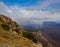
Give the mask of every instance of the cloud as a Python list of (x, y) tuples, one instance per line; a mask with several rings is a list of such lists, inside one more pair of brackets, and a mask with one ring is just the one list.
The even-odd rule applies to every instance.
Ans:
[[(52, 6), (49, 5), (51, 5), (55, 6), (52, 4), (59, 4), (60, 2), (60, 0), (43, 0), (41, 4), (40, 0), (39, 1), (37, 7), (41, 9), (47, 10), (45, 9), (49, 10), (48, 6), (49, 8), (49, 6), (52, 7)], [(57, 6), (56, 5), (56, 7), (57, 7)], [(54, 9), (55, 9), (56, 8), (54, 8)], [(52, 8), (52, 9), (53, 9), (53, 8)]]
[(11, 18), (18, 23), (23, 25), (26, 24), (40, 24), (44, 22), (45, 21), (54, 21), (55, 22), (60, 21), (60, 13), (56, 11), (57, 12), (52, 11), (48, 11), (36, 10), (29, 10), (16, 6), (7, 7), (3, 2), (0, 2), (0, 14), (3, 14)]

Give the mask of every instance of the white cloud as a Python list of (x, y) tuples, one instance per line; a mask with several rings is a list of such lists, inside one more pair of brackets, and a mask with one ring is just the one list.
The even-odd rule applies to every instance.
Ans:
[(12, 10), (8, 10), (9, 13), (12, 13)]
[(41, 2), (43, 3), (39, 2), (42, 0), (39, 0), (37, 7), (45, 10), (49, 5), (56, 4), (60, 3), (60, 0), (45, 0)]
[(11, 6), (10, 8), (5, 5), (3, 5), (5, 4), (0, 2), (0, 14), (3, 14), (11, 18), (17, 22), (21, 24), (25, 24), (30, 23), (39, 24), (45, 21), (55, 21), (55, 22), (60, 20), (60, 13), (56, 12), (52, 12), (52, 14), (50, 11), (46, 11), (38, 10), (40, 11), (36, 10), (32, 11), (34, 10), (28, 10), (15, 6)]

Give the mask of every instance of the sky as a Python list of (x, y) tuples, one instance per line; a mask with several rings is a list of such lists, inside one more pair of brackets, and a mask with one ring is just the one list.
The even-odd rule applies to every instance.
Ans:
[[(11, 18), (17, 22), (19, 23), (22, 24), (32, 23), (37, 24), (43, 23), (45, 21), (54, 21), (55, 22), (60, 21), (60, 0), (0, 0), (0, 14), (6, 15), (7, 16)], [(20, 22), (18, 22), (18, 21), (19, 21)]]
[(2, 2), (9, 7), (15, 5), (16, 5), (20, 7), (36, 7), (46, 10), (59, 9), (60, 7), (60, 0), (0, 0), (0, 2)]

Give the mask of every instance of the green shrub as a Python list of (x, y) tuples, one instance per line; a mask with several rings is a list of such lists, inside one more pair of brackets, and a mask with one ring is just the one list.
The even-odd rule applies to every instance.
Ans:
[(16, 32), (19, 33), (19, 29), (15, 29)]
[(3, 29), (8, 30), (10, 29), (9, 25), (5, 24), (7, 23), (2, 23), (2, 25), (1, 25)]
[(33, 34), (31, 33), (23, 32), (23, 36), (31, 40), (36, 43), (37, 43), (37, 40), (35, 39)]

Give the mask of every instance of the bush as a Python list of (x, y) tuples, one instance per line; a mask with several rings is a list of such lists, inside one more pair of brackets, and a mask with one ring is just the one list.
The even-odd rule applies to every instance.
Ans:
[(19, 33), (19, 29), (15, 29), (16, 32)]
[(0, 25), (4, 28), (2, 29), (9, 30), (10, 29), (9, 25), (5, 24), (7, 23), (2, 23), (2, 25)]
[(37, 43), (37, 40), (35, 39), (33, 34), (31, 33), (23, 32), (23, 36), (31, 40), (36, 43)]

